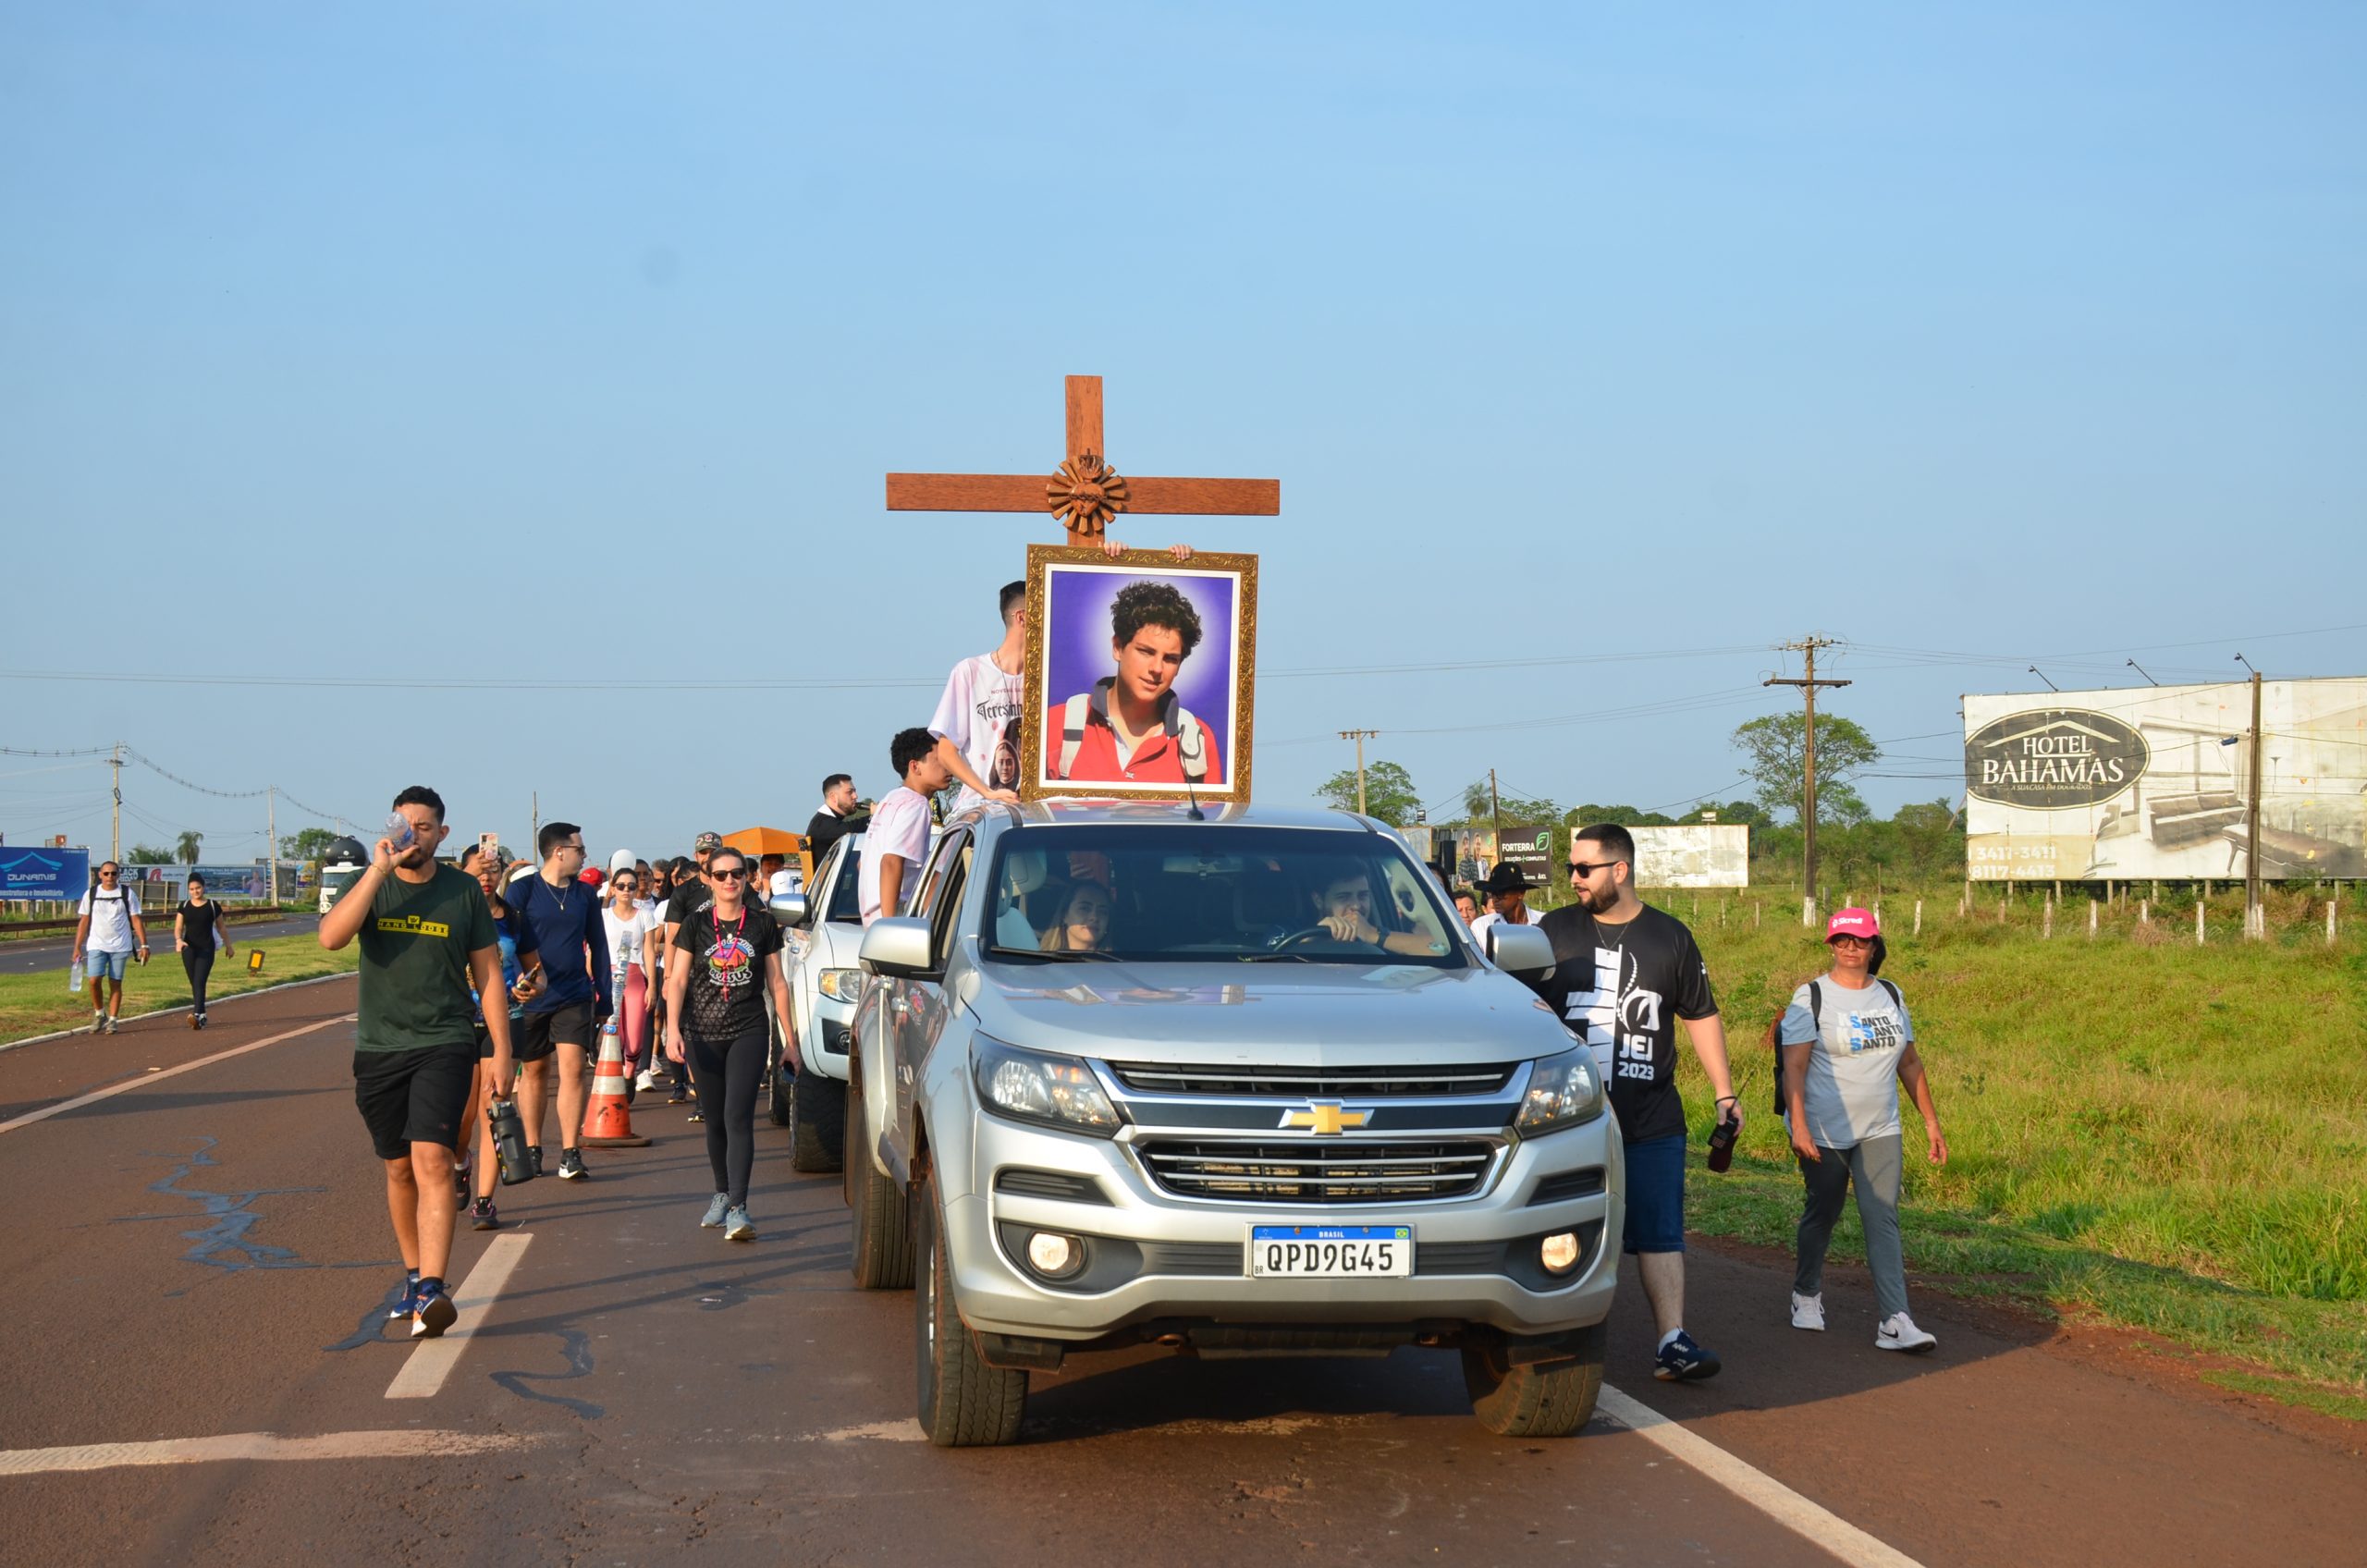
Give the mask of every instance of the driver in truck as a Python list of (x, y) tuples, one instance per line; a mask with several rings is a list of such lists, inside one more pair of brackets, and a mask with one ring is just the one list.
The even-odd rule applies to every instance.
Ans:
[(1338, 941), (1377, 946), (1389, 952), (1432, 957), (1447, 950), (1446, 941), (1404, 930), (1383, 931), (1375, 921), (1375, 904), (1368, 874), (1351, 869), (1331, 879), (1317, 896), (1318, 925)]

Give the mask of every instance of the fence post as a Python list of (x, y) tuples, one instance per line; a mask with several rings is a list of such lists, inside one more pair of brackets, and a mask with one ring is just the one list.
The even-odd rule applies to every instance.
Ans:
[(2205, 903), (2199, 899), (2196, 907), (2196, 925), (2195, 937), (2198, 947), (2205, 945)]
[(1802, 924), (1804, 927), (1812, 927), (1815, 901), (1812, 895), (1804, 895), (1802, 901)]
[(2140, 899), (2140, 907), (2139, 925), (2143, 925), (2150, 924), (2150, 900)]
[(1998, 908), (1998, 921), (2001, 925), (2006, 923), (2007, 913), (2007, 895), (2002, 892)]
[(1754, 900), (1754, 919), (1753, 923), (1755, 930), (1760, 926), (1761, 907), (1761, 900)]
[[(1915, 904), (1913, 934), (1919, 937), (1922, 921), (1923, 900), (1918, 898)], [(2331, 914), (2329, 922), (2331, 927)]]
[(2052, 924), (2054, 906), (2054, 898), (2050, 895), (2045, 899), (2042, 908), (2042, 939), (2051, 939)]
[(2089, 914), (2088, 932), (2089, 939), (2092, 941), (2098, 934), (2098, 901), (2091, 898), (2089, 901)]
[(2334, 945), (2336, 938), (2336, 906), (2337, 900), (2329, 899), (2326, 907), (2326, 940), (2329, 945)]

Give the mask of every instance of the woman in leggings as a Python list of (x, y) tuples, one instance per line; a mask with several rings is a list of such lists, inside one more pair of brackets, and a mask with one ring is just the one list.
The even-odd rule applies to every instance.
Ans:
[(748, 1189), (753, 1161), (754, 1109), (767, 1054), (767, 1023), (759, 986), (767, 987), (779, 1015), (788, 1017), (789, 1000), (781, 965), (782, 936), (771, 914), (748, 897), (749, 863), (740, 851), (729, 847), (716, 851), (706, 872), (714, 900), (679, 924), (664, 966), (668, 1054), (688, 1060), (702, 1112), (716, 1189), (701, 1225), (722, 1228), (730, 1241), (754, 1240), (754, 1232), (748, 1210)]
[(220, 905), (207, 900), (203, 877), (192, 870), (187, 881), (187, 896), (176, 910), (175, 934), (177, 949), (182, 960), (192, 996), (193, 1008), (190, 1017), (190, 1027), (202, 1030), (207, 1026), (207, 985), (217, 949), (226, 957), (232, 956), (233, 949), (227, 934)]

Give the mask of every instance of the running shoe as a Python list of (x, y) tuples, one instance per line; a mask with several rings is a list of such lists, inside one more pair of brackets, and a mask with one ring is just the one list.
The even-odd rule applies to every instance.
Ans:
[(105, 1016), (103, 1010), (94, 1010), (90, 1032), (94, 1035), (104, 1032)]
[(189, 1028), (193, 1031), (201, 1026), (199, 1019), (196, 1014), (190, 1013), (187, 1020)]
[(1936, 1346), (1936, 1337), (1919, 1329), (1906, 1312), (1898, 1312), (1885, 1319), (1880, 1326), (1875, 1343), (1879, 1350), (1916, 1353), (1929, 1352)]
[(533, 1175), (538, 1176), (545, 1174), (544, 1149), (539, 1145), (530, 1145), (529, 1152), (531, 1156)]
[(563, 1148), (558, 1174), (560, 1180), (577, 1180), (585, 1178), (588, 1174), (579, 1151), (571, 1148)]
[(643, 1069), (637, 1075), (635, 1082), (637, 1089), (644, 1091), (653, 1090), (656, 1086), (655, 1074), (650, 1069)]
[(209, 1021), (207, 1015), (202, 1012), (198, 1012), (195, 1016), (195, 1027), (202, 1031), (208, 1027)]
[(490, 1196), (476, 1198), (470, 1209), (473, 1231), (487, 1231), (497, 1229), (499, 1224), (497, 1215), (497, 1206)]
[(103, 1032), (109, 1035), (115, 1035), (118, 1031), (118, 1025), (117, 1018), (110, 1017), (105, 1020)]
[(1674, 1339), (1656, 1354), (1655, 1377), (1662, 1381), (1698, 1380), (1715, 1376), (1723, 1366), (1719, 1357), (1692, 1340), (1689, 1334), (1680, 1330)]
[(728, 1241), (754, 1241), (755, 1234), (752, 1219), (744, 1205), (730, 1207), (724, 1222), (725, 1236)]
[(686, 1121), (695, 1123), (704, 1122), (704, 1116), (700, 1110), (693, 1109), (686, 1115)]
[(678, 1084), (672, 1090), (664, 1103), (669, 1106), (684, 1105), (690, 1103), (688, 1096)]
[(457, 1307), (448, 1294), (439, 1288), (421, 1292), (411, 1330), (413, 1338), (433, 1338), (441, 1336), (457, 1319)]
[(387, 1313), (387, 1321), (399, 1321), (413, 1317), (417, 1305), (418, 1279), (406, 1275), (401, 1293)]
[(713, 1197), (700, 1223), (705, 1228), (717, 1228), (722, 1226), (730, 1208), (728, 1194), (718, 1192)]
[(1794, 1292), (1791, 1295), (1791, 1326), (1797, 1329), (1823, 1331), (1826, 1327), (1823, 1305), (1821, 1293), (1807, 1297)]

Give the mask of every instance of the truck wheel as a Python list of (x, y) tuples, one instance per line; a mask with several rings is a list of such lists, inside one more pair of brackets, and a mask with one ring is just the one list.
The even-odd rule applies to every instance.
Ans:
[(1593, 1415), (1600, 1389), (1607, 1335), (1607, 1321), (1583, 1332), (1576, 1359), (1515, 1367), (1505, 1365), (1502, 1342), (1491, 1339), (1464, 1345), (1461, 1353), (1466, 1390), (1477, 1418), (1487, 1430), (1498, 1436), (1523, 1438), (1566, 1438), (1583, 1427)]
[(866, 1150), (858, 1147), (845, 1163), (853, 1209), (852, 1271), (858, 1287), (865, 1289), (911, 1289), (915, 1280), (911, 1199), (899, 1185), (879, 1172)]
[(846, 1102), (844, 1086), (810, 1071), (797, 1076), (790, 1095), (790, 1124), (792, 1128), (791, 1168), (801, 1172), (832, 1172), (840, 1170), (843, 1161)]
[(941, 1220), (932, 1175), (915, 1197), (919, 1282), (915, 1291), (915, 1346), (919, 1422), (934, 1444), (943, 1447), (994, 1446), (1014, 1442), (1021, 1428), (1028, 1386), (1026, 1370), (991, 1367), (979, 1357), (973, 1336), (958, 1313), (941, 1235)]

